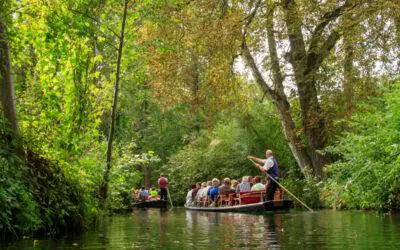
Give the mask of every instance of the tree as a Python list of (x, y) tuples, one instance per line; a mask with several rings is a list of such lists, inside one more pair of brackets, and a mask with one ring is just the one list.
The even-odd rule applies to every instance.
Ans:
[(107, 155), (106, 162), (106, 167), (104, 172), (103, 179), (100, 186), (100, 197), (102, 206), (104, 206), (107, 198), (108, 192), (109, 177), (112, 165), (112, 151), (116, 122), (116, 117), (118, 98), (119, 89), (120, 75), (122, 55), (123, 46), (124, 46), (125, 29), (127, 14), (128, 4), (128, 0), (124, 0), (124, 4), (122, 22), (120, 33), (119, 38), (118, 36), (119, 43), (117, 59), (114, 92), (113, 102), (111, 116), (111, 124), (108, 137), (107, 150), (106, 157)]
[(284, 92), (284, 88), (283, 84), (284, 78), (281, 72), (273, 27), (273, 21), (274, 9), (269, 5), (270, 8), (266, 18), (266, 23), (268, 47), (270, 58), (270, 69), (272, 73), (272, 78), (274, 89), (268, 85), (257, 66), (255, 61), (247, 45), (245, 36), (247, 31), (247, 26), (250, 25), (262, 1), (258, 1), (254, 9), (250, 15), (245, 27), (243, 36), (244, 38), (242, 46), (242, 55), (250, 68), (256, 81), (260, 87), (274, 104), (277, 108), (284, 132), (292, 153), (303, 172), (312, 166), (311, 162), (307, 154), (305, 146), (299, 137), (296, 132), (296, 126), (291, 115), (290, 104)]
[(19, 136), (19, 129), (17, 119), (17, 114), (15, 101), (14, 84), (13, 76), (11, 67), (10, 52), (6, 31), (6, 27), (2, 19), (0, 17), (0, 70), (1, 92), (1, 101), (3, 112), (12, 133), (14, 139)]
[[(326, 75), (322, 70), (343, 35), (343, 31), (351, 28), (368, 18), (373, 18), (376, 13), (387, 6), (380, 6), (368, 1), (362, 4), (356, 1), (330, 2), (318, 6), (312, 2), (308, 3), (291, 0), (279, 1), (250, 1), (245, 9), (246, 14), (242, 28), (243, 33), (242, 54), (256, 81), (276, 107), (281, 118), (286, 137), (294, 155), (301, 169), (305, 169), (309, 166), (318, 178), (323, 178), (323, 166), (330, 162), (329, 156), (320, 152), (328, 145), (329, 137), (328, 125), (330, 121), (320, 99), (324, 85), (322, 76)], [(291, 111), (295, 118), (296, 116), (290, 109), (288, 94), (282, 82), (294, 84), (299, 104), (302, 130), (305, 140), (299, 138), (292, 117), (288, 115)], [(347, 48), (346, 81), (352, 81), (349, 75), (353, 76), (351, 48), (347, 42)], [(259, 65), (254, 58), (261, 56), (268, 59), (265, 67)], [(268, 53), (260, 53), (262, 42), (265, 37), (267, 39)], [(349, 93), (348, 100), (350, 109), (352, 91), (347, 83), (343, 85)], [(267, 84), (264, 71), (272, 76), (272, 84)], [(351, 19), (346, 21), (343, 17), (344, 14), (353, 15)], [(280, 44), (278, 50), (275, 44)], [(254, 47), (249, 47), (248, 43)]]

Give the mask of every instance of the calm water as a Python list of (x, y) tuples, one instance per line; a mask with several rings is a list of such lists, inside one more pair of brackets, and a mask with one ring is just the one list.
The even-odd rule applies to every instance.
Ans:
[(59, 239), (26, 239), (14, 242), (3, 249), (240, 249), (340, 249), (400, 249), (400, 215), (386, 216), (375, 212), (321, 211), (314, 213), (296, 211), (292, 213), (255, 215), (250, 214), (214, 213), (187, 211), (178, 207), (171, 211), (165, 212), (155, 209), (140, 211), (136, 211), (129, 215), (111, 217), (80, 236), (65, 236)]

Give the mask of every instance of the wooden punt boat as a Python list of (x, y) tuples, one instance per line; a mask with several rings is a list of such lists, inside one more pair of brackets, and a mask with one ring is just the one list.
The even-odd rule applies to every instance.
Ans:
[(275, 211), (288, 210), (293, 207), (293, 201), (291, 200), (274, 200), (272, 201), (265, 201), (254, 203), (242, 205), (227, 206), (217, 207), (186, 207), (186, 209), (190, 210), (199, 211), (222, 212), (256, 212)]
[(143, 201), (139, 201), (132, 204), (132, 207), (135, 208), (167, 208), (168, 202), (167, 200), (147, 200)]

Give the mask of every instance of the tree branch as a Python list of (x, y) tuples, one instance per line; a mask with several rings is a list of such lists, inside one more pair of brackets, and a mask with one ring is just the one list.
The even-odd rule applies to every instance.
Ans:
[(250, 68), (258, 84), (268, 96), (271, 100), (274, 100), (273, 96), (277, 95), (276, 94), (274, 90), (266, 83), (261, 73), (258, 68), (252, 55), (245, 41), (242, 44), (242, 55), (244, 58), (247, 64)]
[(331, 32), (331, 33), (327, 38), (317, 53), (314, 51), (310, 51), (307, 56), (307, 62), (306, 67), (305, 74), (307, 74), (319, 68), (323, 61), (329, 54), (331, 50), (335, 45), (336, 43), (340, 38), (342, 35), (337, 31), (335, 30)]
[[(74, 9), (68, 8), (68, 10), (74, 13), (79, 14), (98, 23), (100, 22), (99, 20), (93, 17), (86, 13), (84, 13), (78, 10)], [(116, 38), (120, 39), (119, 33), (118, 35), (114, 30), (113, 31), (110, 27), (106, 26), (106, 29), (112, 33)]]
[(343, 5), (339, 6), (333, 10), (324, 14), (322, 18), (322, 20), (316, 27), (312, 35), (310, 44), (309, 49), (309, 51), (312, 51), (317, 48), (318, 45), (321, 39), (322, 34), (327, 25), (331, 22), (335, 20), (342, 14), (344, 10), (350, 6), (349, 1), (346, 1)]
[(247, 33), (247, 29), (248, 27), (252, 22), (257, 12), (261, 2), (261, 0), (258, 0), (254, 7), (253, 11), (251, 11), (249, 15), (245, 18), (246, 22), (243, 28), (243, 37), (244, 39)]

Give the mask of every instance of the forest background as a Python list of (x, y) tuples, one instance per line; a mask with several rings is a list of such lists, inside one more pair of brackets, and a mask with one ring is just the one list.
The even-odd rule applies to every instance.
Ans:
[(133, 187), (154, 185), (159, 174), (164, 173), (170, 179), (170, 191), (175, 204), (182, 203), (187, 189), (193, 182), (226, 177), (235, 178), (259, 174), (246, 159), (247, 154), (263, 156), (266, 149), (272, 149), (279, 162), (283, 177), (282, 183), (312, 206), (355, 209), (400, 210), (400, 85), (399, 78), (400, 6), (396, 1), (371, 1), (343, 0), (339, 1), (265, 0), (107, 0), (12, 0), (0, 2), (0, 67), (1, 79), (0, 160), (0, 229), (2, 236), (32, 233), (55, 234), (67, 229), (79, 229), (108, 212), (128, 209), (132, 200), (130, 192)]

